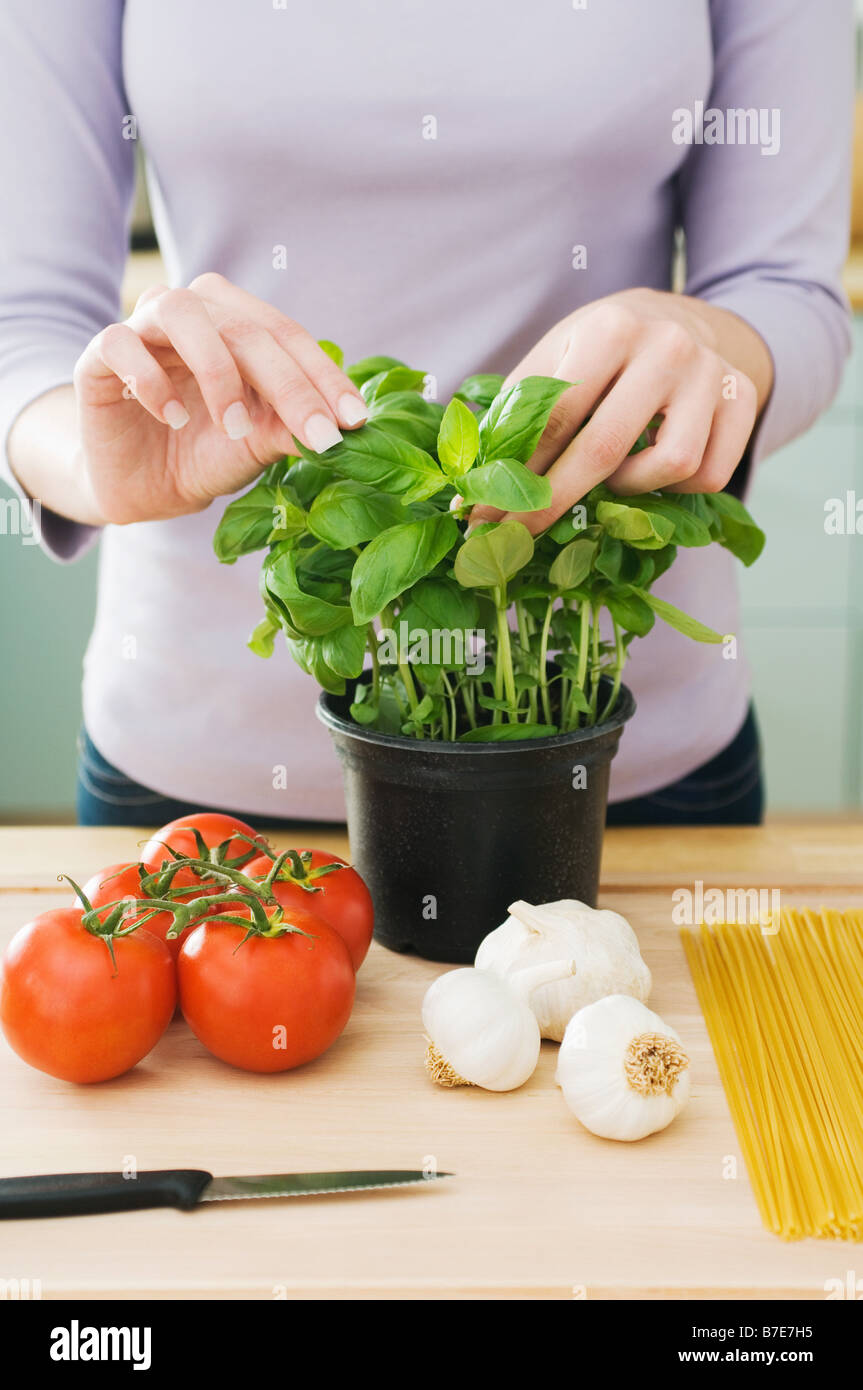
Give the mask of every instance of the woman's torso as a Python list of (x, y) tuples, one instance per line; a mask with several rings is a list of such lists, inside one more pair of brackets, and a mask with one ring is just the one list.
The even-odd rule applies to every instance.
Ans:
[[(508, 370), (553, 323), (580, 305), (628, 285), (668, 288), (675, 217), (674, 175), (686, 150), (672, 141), (672, 111), (707, 95), (712, 77), (709, 8), (699, 0), (608, 0), (581, 8), (555, 0), (502, 7), (499, 2), (383, 4), (362, 0), (249, 7), (243, 0), (218, 0), (203, 11), (193, 0), (127, 0), (124, 76), (148, 159), (154, 215), (172, 284), (214, 268), (344, 348), (349, 360), (381, 351), (432, 372), (442, 399), (472, 370)], [(326, 734), (313, 715), (316, 689), (280, 645), (269, 662), (251, 655), (244, 641), (260, 615), (256, 556), (222, 568), (210, 547), (221, 504), (176, 521), (110, 529), (103, 538), (98, 616), (85, 665), (85, 718), (96, 745), (124, 771), (161, 792), (265, 815), (337, 818), (342, 814), (340, 774)], [(626, 677), (641, 706), (613, 767), (612, 797), (627, 798), (671, 781), (705, 760), (731, 738), (746, 713), (745, 663), (659, 627), (635, 645)], [(736, 628), (733, 561), (718, 548), (682, 554), (656, 590), (725, 633)]]

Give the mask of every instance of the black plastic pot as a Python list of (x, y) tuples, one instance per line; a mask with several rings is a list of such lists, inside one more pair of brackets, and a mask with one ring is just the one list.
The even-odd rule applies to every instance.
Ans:
[(320, 695), (317, 713), (330, 731), (343, 766), (352, 861), (368, 885), (375, 903), (375, 938), (390, 949), (441, 961), (471, 963), (482, 938), (505, 919), (509, 903), (519, 899), (540, 903), (568, 897), (596, 905), (610, 768), (624, 724), (636, 710), (632, 692), (622, 686), (614, 714), (602, 725), (552, 737), (486, 745), (419, 741), (369, 730), (352, 722), (348, 710), (353, 696)]

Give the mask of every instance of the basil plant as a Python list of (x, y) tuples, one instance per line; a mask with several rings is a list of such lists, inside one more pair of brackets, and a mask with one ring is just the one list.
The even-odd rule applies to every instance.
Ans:
[[(419, 739), (470, 742), (534, 739), (601, 723), (614, 711), (630, 642), (648, 633), (657, 618), (697, 641), (720, 643), (723, 637), (651, 592), (652, 586), (674, 561), (678, 547), (724, 546), (749, 566), (761, 552), (765, 538), (741, 503), (728, 494), (650, 494), (621, 498), (600, 484), (535, 540), (521, 521), (510, 519), (468, 527), (470, 507), (481, 502), (504, 512), (527, 513), (550, 505), (551, 483), (526, 467), (567, 381), (531, 376), (505, 390), (498, 375), (474, 375), (465, 380), (446, 407), (423, 396), (425, 375), (390, 357), (372, 357), (346, 369), (369, 405), (369, 421), (321, 456), (296, 443), (296, 452), (271, 465), (251, 489), (228, 505), (214, 537), (215, 554), (226, 564), (256, 550), (266, 550), (259, 580), (265, 613), (248, 643), (255, 653), (268, 658), (281, 631), (294, 659), (329, 693), (352, 692), (351, 715), (358, 724)], [(339, 348), (321, 344), (341, 366)], [(646, 430), (632, 452), (649, 443)]]

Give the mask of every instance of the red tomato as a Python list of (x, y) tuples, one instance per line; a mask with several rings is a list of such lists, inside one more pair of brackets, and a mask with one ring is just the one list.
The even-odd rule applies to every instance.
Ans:
[[(82, 890), (93, 908), (98, 908), (124, 898), (141, 899), (146, 897), (140, 882), (141, 874), (139, 864), (115, 864), (107, 867), (89, 879)], [(165, 910), (146, 920), (145, 930), (165, 942), (175, 962), (182, 944), (182, 936), (168, 940), (166, 935), (174, 920), (173, 915)], [(209, 891), (205, 881), (200, 881), (197, 889), (180, 896), (180, 901), (189, 902)], [(146, 917), (146, 910), (124, 920), (124, 926)], [(80, 900), (75, 898), (75, 906), (80, 907)], [(100, 914), (100, 920), (104, 921), (107, 914)], [(211, 891), (220, 891), (214, 885)], [(217, 907), (209, 910), (217, 911)]]
[[(344, 867), (309, 881), (322, 891), (310, 892), (293, 882), (275, 881), (272, 886), (274, 895), (284, 907), (299, 907), (310, 911), (336, 929), (348, 946), (355, 970), (359, 969), (368, 951), (373, 932), (374, 914), (371, 896), (365, 882), (357, 872), (337, 855), (321, 850), (312, 850), (310, 868), (314, 869), (324, 864), (337, 863)], [(259, 856), (242, 869), (251, 878), (265, 878), (273, 863), (265, 856)], [(285, 869), (290, 870), (290, 863), (286, 861)], [(301, 855), (308, 851), (298, 850)]]
[[(336, 931), (310, 913), (297, 909), (290, 912), (290, 923), (309, 935), (290, 933), (273, 937), (254, 935), (244, 941), (245, 928), (211, 918), (187, 934), (178, 961), (181, 1010), (192, 1030), (207, 1050), (225, 1062), (249, 1071), (265, 1073), (285, 1071), (312, 1060), (325, 1051), (343, 1031), (351, 1012), (355, 991), (355, 976), (348, 949)], [(237, 915), (248, 915), (249, 909), (244, 907)]]
[(10, 942), (0, 967), (0, 1023), (11, 1047), (28, 1064), (55, 1077), (72, 1082), (96, 1082), (120, 1076), (150, 1052), (172, 1019), (176, 1001), (176, 978), (173, 960), (165, 944), (142, 929), (113, 942), (116, 969), (105, 941), (84, 929), (80, 910), (58, 909), (46, 912), (20, 929)]
[[(181, 817), (164, 826), (147, 842), (142, 851), (141, 858), (149, 867), (158, 868), (173, 861), (173, 857), (165, 848), (165, 844), (185, 857), (198, 858), (198, 851), (194, 831), (198, 830), (207, 846), (212, 849), (239, 832), (265, 844), (265, 838), (237, 817), (215, 812), (207, 812)], [(229, 860), (249, 853), (253, 847), (244, 839), (231, 838), (225, 853)], [(191, 870), (179, 870), (172, 882), (175, 887), (200, 884), (200, 878)]]

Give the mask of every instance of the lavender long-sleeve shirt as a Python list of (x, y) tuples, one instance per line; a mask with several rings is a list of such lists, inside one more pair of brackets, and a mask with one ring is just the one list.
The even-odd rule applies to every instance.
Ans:
[[(134, 174), (131, 113), (148, 156), (151, 200), (172, 284), (213, 268), (344, 347), (349, 359), (385, 351), (435, 374), (442, 398), (471, 370), (507, 370), (557, 319), (599, 296), (635, 284), (668, 289), (674, 229), (687, 233), (688, 292), (737, 312), (762, 334), (774, 358), (775, 385), (752, 451), (757, 458), (803, 431), (833, 397), (850, 338), (839, 276), (847, 239), (852, 45), (851, 5), (844, 0), (533, 0), (391, 0), (255, 0), (2, 0), (0, 27), (0, 442), (29, 400), (65, 381), (89, 338), (117, 316)], [(257, 814), (341, 817), (341, 781), (328, 738), (313, 716), (316, 688), (280, 647), (268, 663), (246, 651), (245, 638), (259, 616), (257, 556), (220, 568), (210, 547), (221, 504), (193, 517), (106, 530), (102, 538), (98, 612), (85, 663), (84, 714), (95, 744), (122, 770), (160, 792)], [(718, 751), (742, 723), (749, 692), (745, 658), (691, 642), (661, 625), (634, 646), (627, 676), (640, 705), (613, 768), (612, 797), (629, 798), (679, 778)], [(737, 630), (734, 560), (714, 547), (681, 553), (656, 590), (724, 633)], [(45, 541), (59, 558), (70, 558), (93, 538), (88, 530), (48, 516)], [(744, 128), (727, 111), (760, 109), (759, 143), (738, 143)]]

